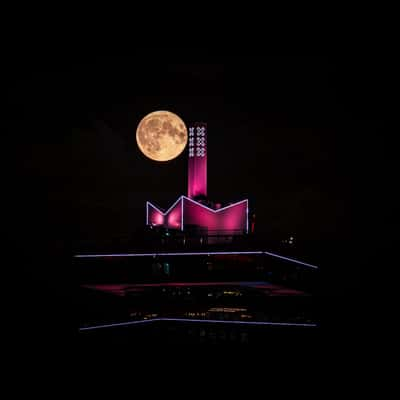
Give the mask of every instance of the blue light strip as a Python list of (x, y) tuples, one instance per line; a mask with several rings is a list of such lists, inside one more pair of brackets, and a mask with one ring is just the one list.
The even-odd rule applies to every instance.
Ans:
[(130, 325), (147, 323), (155, 320), (157, 319), (151, 319), (149, 320), (132, 321), (126, 322), (118, 323), (101, 325), (89, 327), (79, 328), (79, 331), (91, 330), (95, 329), (108, 328), (112, 327), (125, 326)]
[(310, 264), (294, 259), (286, 257), (280, 255), (265, 251), (236, 251), (226, 252), (220, 251), (222, 252), (194, 252), (158, 253), (126, 253), (104, 254), (84, 254), (74, 255), (74, 258), (91, 258), (114, 257), (146, 257), (169, 256), (184, 256), (219, 255), (260, 255), (264, 254), (267, 255), (295, 263), (308, 267), (315, 269), (317, 269), (320, 267)]
[(180, 321), (189, 322), (195, 322), (216, 323), (231, 324), (254, 325), (280, 326), (287, 326), (308, 327), (317, 327), (317, 324), (313, 323), (283, 323), (275, 322), (253, 321), (244, 321), (226, 320), (196, 319), (190, 319), (168, 318), (159, 318), (159, 320), (166, 321), (173, 321), (182, 322)]
[(74, 255), (75, 258), (90, 258), (113, 257), (143, 257), (154, 256), (152, 257), (161, 256), (189, 256), (194, 255), (192, 256), (201, 255), (230, 255), (249, 254), (247, 255), (254, 254), (264, 254), (260, 251), (226, 252), (220, 252), (176, 252), (144, 253), (125, 253), (103, 254)]
[(315, 327), (319, 326), (315, 323), (285, 323), (275, 322), (253, 321), (232, 321), (222, 320), (200, 319), (192, 319), (166, 318), (155, 318), (153, 319), (137, 321), (131, 321), (120, 323), (102, 325), (87, 327), (79, 328), (79, 331), (95, 330), (96, 329), (109, 328), (123, 326), (127, 326), (152, 322), (159, 321), (187, 322), (208, 323), (232, 324), (251, 325), (278, 326), (306, 327)]
[(292, 262), (312, 268), (316, 269), (320, 268), (316, 266), (311, 264), (305, 263), (304, 262), (293, 259), (276, 254), (264, 251), (263, 250), (263, 254), (278, 258)]

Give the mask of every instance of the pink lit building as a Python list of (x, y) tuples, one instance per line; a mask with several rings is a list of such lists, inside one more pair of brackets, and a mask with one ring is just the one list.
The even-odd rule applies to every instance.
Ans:
[(184, 231), (192, 229), (196, 229), (211, 235), (240, 235), (248, 233), (248, 200), (243, 200), (223, 207), (215, 208), (211, 206), (211, 202), (204, 202), (207, 198), (207, 126), (203, 123), (197, 123), (189, 128), (188, 159), (188, 196), (182, 195), (165, 211), (157, 207), (150, 202), (146, 202), (146, 224), (154, 226), (162, 226), (166, 228)]

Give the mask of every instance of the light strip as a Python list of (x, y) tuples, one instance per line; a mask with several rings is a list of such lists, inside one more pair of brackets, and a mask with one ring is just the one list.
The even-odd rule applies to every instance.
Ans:
[(153, 256), (151, 257), (162, 256), (185, 256), (208, 255), (230, 255), (249, 254), (247, 255), (256, 254), (263, 254), (263, 251), (245, 251), (241, 252), (195, 252), (197, 253), (191, 252), (187, 252), (165, 253), (126, 253), (104, 254), (96, 254), (78, 255), (74, 255), (74, 258), (92, 258), (113, 257), (146, 257)]
[(248, 202), (248, 200), (246, 199), (230, 205), (224, 207), (217, 210), (214, 210), (186, 196), (182, 195), (181, 197), (194, 203), (214, 213), (217, 213), (229, 208), (230, 208), (245, 202)]
[(246, 232), (248, 235), (249, 216), (248, 214), (249, 214), (248, 200), (245, 201), (247, 201), (246, 210)]
[(169, 318), (161, 318), (158, 320), (167, 321), (174, 321), (181, 322), (179, 321), (190, 322), (195, 322), (216, 323), (235, 324), (254, 325), (258, 325), (281, 326), (293, 326), (310, 327), (314, 327), (319, 326), (315, 323), (280, 323), (276, 322), (256, 321), (246, 321), (224, 320), (220, 320), (204, 319), (206, 320), (198, 319), (191, 319)]
[(175, 206), (182, 198), (184, 196), (180, 196), (166, 212), (161, 211), (160, 209), (150, 202), (148, 201), (146, 202), (147, 206), (149, 205), (151, 206), (159, 212), (164, 216), (166, 216)]
[(181, 195), (165, 213), (153, 204), (147, 200), (146, 204), (147, 208), (150, 205), (164, 216), (168, 214), (181, 199), (183, 198), (192, 202), (214, 213), (217, 213), (245, 202), (248, 204), (248, 199), (246, 199), (224, 207), (217, 210), (214, 210), (186, 196), (182, 195)]
[(224, 252), (191, 252), (163, 253), (126, 253), (104, 254), (81, 254), (72, 256), (75, 258), (91, 258), (114, 257), (146, 257), (169, 256), (190, 256), (213, 255), (261, 255), (263, 254), (278, 258), (316, 269), (320, 267), (311, 264), (305, 263), (301, 261), (265, 251), (238, 251)]
[(181, 231), (185, 230), (184, 229), (183, 220), (183, 201), (181, 201)]
[(106, 328), (113, 327), (124, 326), (137, 324), (141, 324), (151, 322), (155, 320), (141, 320), (139, 321), (133, 321), (118, 323), (111, 324), (101, 325), (96, 326), (79, 328), (79, 331), (91, 330), (96, 329)]
[(306, 263), (293, 259), (279, 255), (272, 253), (264, 251), (263, 250), (263, 254), (270, 255), (270, 256), (279, 258), (285, 260), (300, 264), (311, 268), (317, 269), (320, 268), (316, 266), (311, 264)]
[(308, 327), (315, 327), (319, 326), (315, 323), (283, 323), (275, 322), (253, 321), (239, 321), (219, 320), (205, 319), (165, 318), (153, 318), (155, 319), (136, 321), (131, 321), (120, 323), (111, 324), (94, 326), (89, 327), (79, 328), (79, 331), (83, 331), (122, 326), (127, 326), (137, 324), (159, 321), (189, 322), (211, 323), (230, 324), (255, 325), (278, 326), (285, 326)]

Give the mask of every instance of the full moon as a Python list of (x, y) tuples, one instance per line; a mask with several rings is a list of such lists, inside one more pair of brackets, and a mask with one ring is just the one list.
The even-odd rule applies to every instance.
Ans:
[(155, 111), (145, 116), (140, 122), (137, 128), (136, 135), (137, 144), (142, 153), (149, 158), (156, 161), (168, 161), (174, 159), (182, 153), (187, 143), (188, 139), (187, 129), (184, 123), (180, 117), (173, 113), (168, 111)]

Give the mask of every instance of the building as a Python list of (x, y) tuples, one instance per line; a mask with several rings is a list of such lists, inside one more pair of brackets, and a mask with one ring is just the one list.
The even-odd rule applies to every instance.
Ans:
[(148, 201), (146, 205), (146, 226), (161, 226), (168, 229), (179, 230), (194, 235), (206, 236), (209, 242), (216, 242), (222, 238), (230, 238), (234, 236), (247, 234), (249, 230), (248, 215), (248, 199), (224, 206), (209, 200), (207, 194), (207, 125), (203, 123), (197, 123), (189, 127), (188, 160), (188, 185), (187, 196), (182, 195), (165, 211)]

